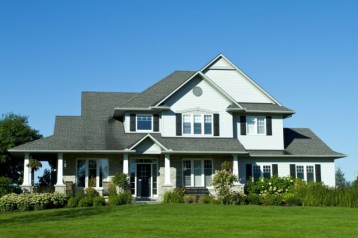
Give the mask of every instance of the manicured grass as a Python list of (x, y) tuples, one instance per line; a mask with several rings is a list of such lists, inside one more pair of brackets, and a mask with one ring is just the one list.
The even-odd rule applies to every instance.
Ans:
[(102, 207), (67, 209), (57, 209), (51, 210), (0, 214), (0, 237), (95, 237), (232, 237), (353, 237), (357, 237), (358, 231), (358, 210), (350, 208), (322, 207), (279, 207), (203, 205), (196, 204), (192, 205), (180, 204), (178, 205), (134, 205), (110, 207)]

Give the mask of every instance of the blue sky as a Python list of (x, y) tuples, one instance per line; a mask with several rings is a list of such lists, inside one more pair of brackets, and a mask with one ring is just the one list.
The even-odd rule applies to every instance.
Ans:
[(11, 112), (29, 116), (30, 125), (39, 130), (46, 137), (52, 134), (56, 115), (80, 115), (81, 91), (141, 91), (176, 70), (198, 70), (221, 52), (284, 105), (295, 110), (296, 114), (284, 122), (286, 127), (309, 127), (332, 148), (349, 156), (336, 162), (350, 181), (358, 175), (358, 108), (357, 104), (358, 74), (358, 1), (164, 1), (12, 1), (0, 0), (0, 114)]

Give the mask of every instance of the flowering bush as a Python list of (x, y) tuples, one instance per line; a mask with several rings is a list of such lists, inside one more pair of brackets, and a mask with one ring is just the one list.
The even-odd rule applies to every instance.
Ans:
[(8, 194), (0, 198), (0, 211), (5, 212), (17, 210), (23, 211), (30, 210), (40, 210), (52, 208), (60, 208), (66, 205), (67, 198), (65, 194), (55, 193), (51, 194)]
[(217, 193), (217, 196), (220, 201), (225, 204), (231, 204), (232, 202), (233, 196), (236, 196), (236, 194), (232, 192), (231, 191), (231, 187), (233, 186), (234, 182), (238, 181), (238, 179), (232, 172), (232, 164), (228, 162), (224, 162), (222, 165), (222, 169), (218, 171), (216, 171), (214, 177), (213, 175), (212, 183)]

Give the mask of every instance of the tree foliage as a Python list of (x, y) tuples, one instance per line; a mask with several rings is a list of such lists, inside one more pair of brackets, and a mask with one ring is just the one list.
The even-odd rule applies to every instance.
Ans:
[(42, 136), (39, 131), (34, 129), (29, 126), (28, 121), (28, 117), (19, 115), (12, 113), (4, 115), (0, 118), (0, 176), (10, 177), (13, 182), (19, 183), (20, 176), (19, 171), (23, 171), (23, 159), (16, 158), (9, 153), (8, 150), (13, 147), (29, 142), (42, 138)]
[(336, 183), (336, 187), (340, 188), (347, 187), (349, 184), (346, 180), (344, 176), (344, 174), (340, 168), (339, 167), (336, 171), (335, 176)]

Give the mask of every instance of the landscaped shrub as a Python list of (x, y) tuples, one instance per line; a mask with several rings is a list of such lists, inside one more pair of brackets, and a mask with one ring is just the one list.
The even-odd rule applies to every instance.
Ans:
[(120, 189), (125, 191), (129, 189), (130, 187), (130, 182), (128, 174), (118, 173), (114, 175), (112, 179), (112, 183), (116, 186), (118, 186)]
[(109, 196), (116, 196), (118, 195), (116, 187), (116, 185), (114, 185), (111, 181), (108, 186), (108, 192)]
[(196, 203), (197, 201), (197, 196), (195, 195), (185, 195), (183, 198), (184, 203)]
[(29, 210), (40, 210), (52, 208), (58, 208), (66, 206), (67, 197), (63, 194), (55, 193), (53, 194), (8, 194), (0, 198), (0, 211), (4, 212), (18, 210), (24, 211)]
[(93, 198), (93, 206), (104, 206), (105, 204), (105, 200), (104, 198), (100, 196), (97, 196)]
[(84, 189), (85, 195), (87, 197), (92, 197), (92, 198), (96, 196), (98, 196), (98, 192), (92, 187), (88, 187)]
[(119, 198), (119, 202), (118, 206), (119, 205), (131, 204), (132, 202), (132, 196), (130, 192), (128, 191), (124, 192), (119, 193), (118, 198)]
[(197, 202), (201, 204), (216, 204), (216, 201), (212, 196), (208, 195), (199, 195), (197, 199)]
[(120, 200), (118, 196), (119, 195), (111, 195), (113, 196), (109, 196), (108, 202), (110, 206), (113, 206), (120, 205)]
[(93, 206), (93, 198), (91, 197), (86, 197), (84, 199), (83, 197), (80, 201), (79, 200), (78, 207), (89, 207)]
[(254, 205), (259, 205), (260, 203), (260, 198), (259, 194), (253, 193), (251, 193), (247, 195), (247, 199), (249, 204)]
[(67, 207), (73, 208), (77, 207), (80, 200), (80, 198), (76, 197), (72, 197), (70, 198), (69, 198), (67, 203)]
[(163, 198), (163, 202), (164, 204), (175, 203), (183, 203), (184, 201), (184, 199), (183, 198), (186, 193), (186, 189), (184, 188), (175, 188), (174, 191), (168, 191), (164, 193)]
[(223, 168), (219, 171), (216, 171), (214, 177), (213, 175), (212, 183), (217, 193), (218, 200), (222, 201), (225, 204), (229, 204), (228, 200), (230, 200), (232, 195), (231, 194), (231, 187), (233, 186), (234, 182), (238, 180), (238, 179), (232, 172), (232, 164), (228, 162), (224, 162), (221, 167)]

